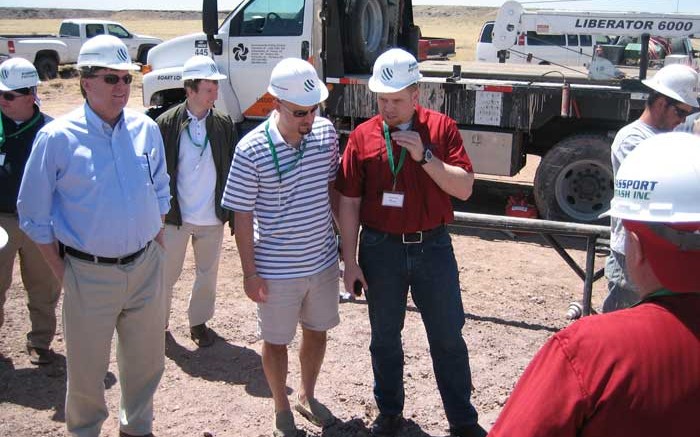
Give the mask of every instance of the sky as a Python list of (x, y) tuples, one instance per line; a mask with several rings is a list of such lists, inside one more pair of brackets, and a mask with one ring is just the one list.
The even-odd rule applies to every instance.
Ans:
[[(690, 14), (700, 14), (700, 1), (696, 0), (579, 0), (568, 1), (545, 0), (537, 2), (530, 0), (522, 0), (521, 2), (526, 8), (530, 7), (587, 10), (610, 10), (656, 12), (662, 12), (666, 13), (675, 12)], [(120, 0), (113, 2), (98, 2), (94, 0), (61, 0), (59, 5), (55, 0), (0, 0), (0, 7), (53, 7), (83, 9), (154, 9), (177, 10), (199, 10), (202, 4), (202, 0), (150, 0), (146, 2), (142, 0)], [(412, 0), (415, 5), (458, 5), (499, 7), (505, 0)], [(219, 8), (225, 10), (227, 4), (233, 1), (219, 0)]]

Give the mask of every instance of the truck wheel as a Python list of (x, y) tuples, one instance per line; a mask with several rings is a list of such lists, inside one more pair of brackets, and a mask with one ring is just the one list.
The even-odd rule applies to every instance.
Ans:
[(568, 137), (556, 144), (543, 158), (536, 172), (534, 183), (535, 201), (541, 217), (548, 220), (569, 221), (593, 224), (605, 224), (607, 219), (599, 219), (599, 215), (608, 209), (613, 195), (614, 180), (610, 156), (610, 142), (605, 136), (594, 134), (580, 134)]
[(53, 57), (44, 55), (39, 57), (35, 62), (35, 67), (37, 70), (40, 80), (48, 80), (56, 78), (58, 74), (58, 64), (57, 60)]
[(388, 44), (389, 22), (388, 8), (386, 0), (348, 0), (347, 13), (344, 18), (344, 60), (349, 73), (365, 73), (370, 71), (375, 60), (386, 48)]

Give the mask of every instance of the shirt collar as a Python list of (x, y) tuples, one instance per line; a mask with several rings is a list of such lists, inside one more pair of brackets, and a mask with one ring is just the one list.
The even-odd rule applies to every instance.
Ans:
[(192, 122), (199, 123), (204, 122), (211, 112), (211, 109), (207, 111), (207, 113), (200, 119), (198, 119), (186, 106), (186, 111), (191, 123)]
[(113, 127), (94, 112), (86, 100), (84, 104), (84, 109), (86, 117), (87, 125), (95, 128), (99, 130), (107, 135), (111, 135), (114, 129), (115, 129), (123, 122), (124, 118), (124, 111), (122, 110), (117, 121)]

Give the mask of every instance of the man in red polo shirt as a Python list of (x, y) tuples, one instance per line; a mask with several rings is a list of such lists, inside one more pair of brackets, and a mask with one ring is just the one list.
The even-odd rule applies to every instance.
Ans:
[(538, 353), (520, 379), (489, 435), (496, 437), (634, 436), (643, 437), (700, 436), (700, 329), (700, 237), (700, 138), (686, 133), (662, 133), (645, 140), (629, 153), (616, 174), (615, 191), (609, 215), (620, 219), (626, 231), (625, 244), (627, 269), (642, 301), (632, 308), (584, 318), (553, 336)]
[[(379, 114), (359, 126), (350, 136), (336, 180), (336, 187), (342, 196), (340, 202), (340, 222), (345, 268), (344, 279), (346, 290), (352, 291), (357, 281), (366, 291), (372, 335), (370, 347), (375, 382), (374, 395), (380, 413), (370, 428), (373, 436), (394, 436), (401, 426), (404, 401), (402, 332), (409, 288), (425, 325), (438, 387), (453, 436), (482, 436), (487, 433), (477, 424), (478, 415), (470, 401), (471, 379), (467, 348), (461, 332), (464, 320), (457, 265), (445, 225), (454, 219), (450, 195), (465, 200), (471, 195), (473, 182), (472, 167), (455, 122), (447, 116), (418, 106), (418, 81), (421, 77), (415, 57), (402, 50), (392, 48), (376, 60), (369, 87), (377, 96)], [(356, 259), (359, 224), (363, 226), (359, 244), (359, 265)]]

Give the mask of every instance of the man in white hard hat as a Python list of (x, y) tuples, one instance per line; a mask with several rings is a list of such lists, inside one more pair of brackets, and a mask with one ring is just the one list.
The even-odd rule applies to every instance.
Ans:
[(197, 55), (188, 59), (184, 65), (182, 78), (187, 101), (168, 110), (157, 119), (165, 145), (167, 167), (170, 178), (171, 208), (165, 218), (165, 229), (164, 238), (166, 250), (165, 279), (168, 296), (166, 318), (169, 318), (174, 286), (181, 274), (188, 242), (191, 237), (195, 261), (195, 279), (189, 301), (188, 313), (190, 336), (198, 347), (209, 347), (215, 342), (215, 336), (206, 324), (214, 315), (219, 261), (226, 222), (233, 234), (233, 212), (220, 206), (234, 149), (238, 139), (235, 127), (229, 116), (213, 108), (218, 96), (219, 80), (227, 78), (218, 69), (214, 61), (206, 56)]
[(244, 276), (244, 289), (249, 298), (258, 303), (258, 332), (263, 341), (262, 354), (263, 367), (274, 401), (273, 436), (290, 437), (298, 434), (286, 391), (288, 345), (294, 337), (298, 323), (303, 327), (299, 355), (301, 370), (301, 378), (294, 409), (315, 425), (325, 427), (335, 422), (335, 417), (315, 396), (315, 387), (326, 349), (326, 332), (339, 323), (338, 304), (339, 267), (333, 225), (336, 199), (332, 186), (338, 165), (339, 153), (336, 133), (329, 120), (316, 116), (319, 104), (328, 97), (328, 92), (312, 65), (301, 59), (287, 58), (279, 62), (272, 71), (268, 91), (274, 98), (274, 109), (268, 119), (244, 137), (237, 145), (223, 200), (223, 206), (235, 211), (236, 239)]
[(663, 133), (645, 140), (629, 154), (618, 170), (615, 181), (615, 194), (608, 214), (621, 220), (626, 231), (626, 258), (628, 273), (636, 285), (641, 302), (629, 309), (584, 318), (556, 334), (540, 350), (521, 377), (489, 435), (496, 437), (630, 436), (643, 437), (700, 435), (700, 370), (700, 238), (700, 138), (686, 133)]
[[(345, 270), (344, 279), (346, 291), (353, 291), (357, 281), (366, 291), (371, 329), (370, 349), (374, 376), (374, 396), (380, 413), (370, 428), (374, 436), (395, 436), (401, 427), (404, 402), (402, 331), (409, 289), (425, 325), (438, 386), (452, 436), (482, 436), (487, 433), (478, 425), (478, 414), (470, 400), (472, 386), (467, 347), (461, 333), (465, 318), (460, 289), (458, 269), (449, 234), (445, 226), (454, 219), (450, 195), (466, 201), (472, 193), (473, 171), (455, 121), (444, 115), (420, 106), (418, 82), (421, 77), (416, 60), (412, 55), (400, 49), (392, 49), (379, 56), (374, 65), (368, 88), (377, 94), (378, 115), (358, 126), (350, 135), (336, 182), (336, 188), (340, 193), (340, 222)], [(356, 258), (359, 225), (363, 227), (359, 239), (359, 264)]]
[(67, 364), (67, 384), (65, 415), (68, 434), (79, 437), (97, 437), (108, 412), (104, 397), (104, 377), (109, 367), (112, 337), (117, 331), (117, 360), (120, 375), (121, 399), (119, 412), (120, 436), (152, 436), (153, 397), (164, 369), (165, 293), (163, 279), (162, 219), (170, 207), (170, 196), (162, 138), (157, 125), (145, 115), (125, 108), (130, 94), (131, 71), (139, 69), (130, 62), (126, 46), (115, 36), (101, 35), (85, 41), (79, 52), (80, 85), (86, 100), (82, 106), (46, 126), (37, 134), (20, 189), (18, 207), (21, 228), (35, 241), (64, 287), (63, 317)]
[(37, 94), (38, 74), (32, 63), (21, 58), (12, 58), (0, 64), (0, 188), (0, 226), (4, 227), (9, 236), (8, 244), (0, 250), (0, 327), (4, 321), (3, 307), (12, 281), (15, 258), (19, 253), (22, 280), (27, 293), (27, 304), (32, 328), (27, 334), (26, 347), (31, 364), (50, 364), (55, 356), (49, 348), (56, 332), (57, 321), (55, 312), (60, 294), (61, 285), (34, 242), (20, 229), (17, 213), (17, 199), (22, 177), (36, 134), (52, 118), (39, 110)]
[[(641, 141), (659, 133), (671, 131), (684, 121), (687, 116), (698, 110), (698, 73), (688, 66), (676, 64), (663, 67), (652, 78), (642, 81), (650, 90), (645, 109), (639, 119), (622, 128), (617, 134), (611, 147), (612, 168), (615, 174), (626, 157)], [(611, 252), (606, 262), (605, 273), (608, 280), (608, 294), (603, 305), (603, 312), (609, 312), (628, 307), (639, 300), (634, 282), (628, 277), (625, 266), (625, 230), (619, 218), (611, 217), (611, 233), (610, 244)]]

